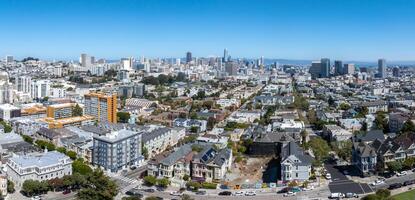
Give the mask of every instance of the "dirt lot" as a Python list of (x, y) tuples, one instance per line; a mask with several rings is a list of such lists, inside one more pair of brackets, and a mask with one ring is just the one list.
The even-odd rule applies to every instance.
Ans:
[(243, 162), (233, 164), (233, 168), (231, 172), (227, 174), (226, 178), (230, 186), (231, 185), (248, 184), (252, 184), (256, 183), (260, 180), (262, 180), (263, 170), (265, 170), (267, 166), (267, 162), (268, 164), (272, 158), (271, 157), (261, 158), (249, 158), (247, 157)]

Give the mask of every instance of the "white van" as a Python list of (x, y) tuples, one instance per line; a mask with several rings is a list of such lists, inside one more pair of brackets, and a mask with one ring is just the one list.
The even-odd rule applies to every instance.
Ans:
[(346, 196), (342, 193), (330, 193), (332, 194), (328, 197), (331, 199), (334, 199), (343, 198)]

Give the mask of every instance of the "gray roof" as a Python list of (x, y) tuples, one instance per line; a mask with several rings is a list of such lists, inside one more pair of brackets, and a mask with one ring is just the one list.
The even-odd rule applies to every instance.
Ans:
[(168, 128), (158, 128), (149, 132), (144, 132), (142, 136), (142, 140), (144, 143), (160, 136), (165, 134), (166, 133), (170, 131), (170, 129)]
[(15, 155), (9, 159), (11, 159), (11, 160), (22, 168), (33, 167), (38, 167), (40, 168), (48, 166), (55, 165), (61, 162), (60, 160), (64, 159), (68, 159), (69, 157), (64, 154), (60, 153), (56, 151), (50, 151), (52, 152), (47, 152), (37, 156), (31, 155)]
[(293, 155), (297, 157), (300, 161), (301, 162), (295, 163), (293, 164), (296, 165), (302, 166), (307, 165), (311, 165), (312, 161), (312, 160), (311, 156), (305, 154), (303, 150), (294, 142), (289, 142), (288, 144), (282, 147), (281, 154), (282, 160), (284, 160), (290, 156)]
[(385, 140), (384, 134), (382, 130), (371, 130), (364, 134), (360, 134), (356, 135), (356, 140), (360, 142), (372, 142), (376, 140), (376, 139), (382, 142)]
[(188, 144), (181, 146), (181, 147), (169, 155), (165, 158), (160, 161), (161, 164), (170, 166), (176, 163), (178, 160), (183, 158), (188, 154), (192, 152), (192, 148), (190, 144)]

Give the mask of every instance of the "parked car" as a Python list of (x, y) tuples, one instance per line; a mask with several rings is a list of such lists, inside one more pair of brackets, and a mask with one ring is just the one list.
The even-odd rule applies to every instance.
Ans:
[(237, 191), (233, 193), (233, 196), (245, 196), (245, 191)]
[(245, 193), (245, 196), (256, 196), (256, 195), (255, 191), (249, 191)]
[(312, 186), (309, 186), (301, 188), (303, 191), (309, 191), (314, 189), (314, 187)]
[(343, 198), (346, 196), (342, 193), (331, 193), (331, 196), (330, 194), (329, 199), (338, 199)]
[(384, 181), (382, 180), (377, 180), (371, 183), (370, 184), (370, 185), (375, 186), (384, 184)]
[(294, 196), (297, 194), (294, 192), (290, 191), (288, 192), (283, 194), (284, 197)]
[(133, 165), (131, 167), (130, 165), (130, 170), (133, 170), (137, 169), (137, 166)]
[(196, 192), (196, 195), (206, 195), (206, 191), (202, 190), (200, 190)]
[(348, 175), (350, 173), (346, 170), (344, 170), (343, 173), (344, 175)]
[(232, 195), (232, 192), (228, 191), (221, 191), (223, 192), (219, 192), (218, 195), (223, 196), (228, 196)]
[(295, 193), (300, 192), (301, 192), (301, 189), (298, 187), (292, 187), (292, 189), (291, 187), (289, 191), (291, 191)]
[(347, 198), (359, 198), (359, 195), (355, 193), (346, 193), (345, 196)]
[(65, 190), (61, 193), (65, 195), (71, 193), (71, 190)]
[(395, 189), (400, 188), (402, 187), (402, 183), (396, 183), (389, 185), (388, 189), (391, 190)]
[(415, 180), (409, 180), (407, 181), (406, 181), (402, 184), (405, 186), (411, 185), (415, 184)]
[(328, 172), (325, 176), (326, 179), (329, 180), (331, 179), (331, 174), (329, 173)]
[(394, 176), (395, 174), (396, 173), (388, 172), (390, 173), (386, 173), (382, 175), (386, 178), (390, 178)]
[(131, 189), (126, 192), (125, 193), (126, 195), (140, 197), (141, 199), (144, 195), (142, 193), (141, 194), (139, 190), (135, 189)]
[(154, 193), (155, 191), (155, 189), (149, 188), (148, 189), (144, 189), (143, 191), (149, 193)]
[(397, 172), (396, 174), (398, 177), (407, 175), (407, 172), (405, 171), (401, 171), (403, 172)]
[(170, 195), (175, 196), (181, 196), (184, 194), (182, 192), (176, 191), (172, 191), (171, 193), (170, 191)]

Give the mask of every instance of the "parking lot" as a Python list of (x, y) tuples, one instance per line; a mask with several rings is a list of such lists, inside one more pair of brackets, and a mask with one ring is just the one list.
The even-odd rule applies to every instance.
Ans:
[(368, 184), (362, 183), (357, 183), (353, 181), (348, 179), (343, 173), (332, 164), (326, 164), (325, 166), (327, 170), (331, 175), (331, 181), (329, 184), (329, 188), (331, 193), (350, 193), (363, 194), (373, 192), (373, 191), (369, 186)]

